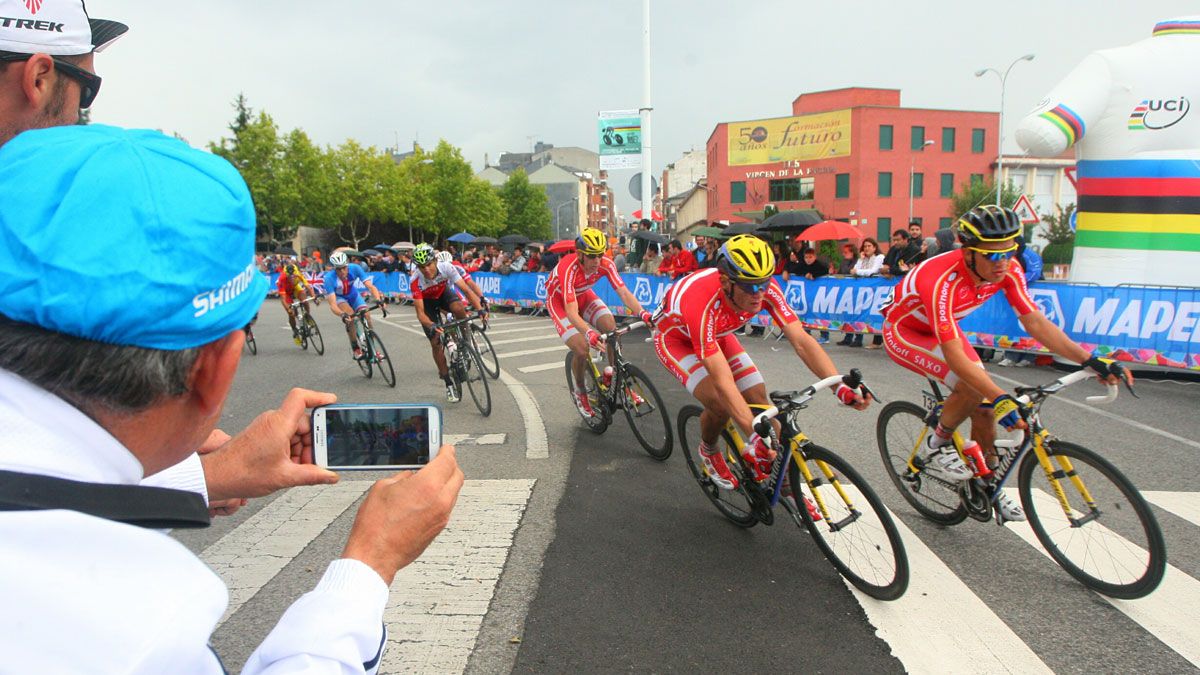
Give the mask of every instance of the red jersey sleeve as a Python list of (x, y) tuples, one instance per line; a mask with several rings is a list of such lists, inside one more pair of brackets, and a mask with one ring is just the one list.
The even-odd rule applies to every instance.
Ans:
[(614, 289), (618, 289), (626, 287), (617, 271), (614, 262), (609, 258), (605, 257), (601, 259), (601, 270)]
[(561, 278), (560, 283), (562, 287), (562, 293), (564, 304), (568, 303), (577, 302), (576, 292), (575, 287), (577, 278), (580, 273), (579, 267), (572, 258), (566, 265), (560, 264), (557, 269), (561, 272)]
[(928, 322), (939, 344), (958, 338), (959, 333), (954, 315), (955, 296), (960, 284), (964, 282), (963, 272), (952, 266), (929, 283), (930, 279), (922, 279), (918, 292), (928, 318)]
[(764, 307), (778, 326), (782, 327), (798, 321), (798, 317), (789, 305), (783, 292), (776, 280), (772, 277), (764, 297)]
[(410, 287), (413, 300), (423, 300), (423, 294), (417, 279), (415, 275), (411, 280)]
[(1009, 264), (1003, 283), (1002, 288), (1009, 303), (1018, 316), (1023, 316), (1041, 310), (1028, 294), (1027, 284), (1021, 266), (1014, 264)]

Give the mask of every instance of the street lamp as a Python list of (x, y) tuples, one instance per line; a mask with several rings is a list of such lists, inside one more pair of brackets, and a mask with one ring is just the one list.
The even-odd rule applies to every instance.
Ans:
[(555, 225), (556, 239), (560, 240), (563, 238), (561, 234), (561, 208), (564, 206), (576, 204), (578, 201), (578, 197), (573, 197), (570, 201), (564, 202), (556, 207), (555, 218)]
[(996, 199), (996, 205), (1001, 206), (1001, 188), (1003, 175), (1002, 171), (1003, 157), (1003, 143), (1005, 90), (1007, 77), (1014, 66), (1021, 61), (1032, 61), (1036, 55), (1031, 53), (1023, 56), (1013, 61), (1002, 75), (998, 70), (991, 68), (984, 68), (975, 72), (975, 77), (980, 77), (989, 72), (995, 73), (1001, 79), (1001, 96), (999, 116), (998, 147)]
[[(910, 188), (909, 201), (909, 214), (908, 223), (913, 222), (914, 194), (915, 158), (915, 152), (910, 163), (910, 177), (909, 184)], [(934, 144), (934, 140), (925, 140), (920, 148), (917, 149), (918, 152), (923, 152), (924, 148)]]

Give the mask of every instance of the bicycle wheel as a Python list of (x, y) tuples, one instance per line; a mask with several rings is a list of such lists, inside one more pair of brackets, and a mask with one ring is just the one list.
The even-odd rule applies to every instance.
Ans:
[[(372, 375), (372, 365), (370, 355), (369, 346), (367, 343), (364, 325), (362, 321), (358, 319), (354, 325), (356, 339), (356, 343), (363, 355), (355, 360), (366, 377), (371, 379)], [(354, 349), (352, 346), (352, 354)]]
[(308, 329), (306, 321), (307, 317), (299, 312), (296, 318), (297, 327), (294, 334), (299, 337), (301, 349), (307, 351), (309, 345), (308, 334)]
[[(1018, 482), (1022, 505), (1034, 533), (1049, 555), (1073, 577), (1091, 589), (1114, 598), (1131, 599), (1143, 597), (1157, 588), (1165, 572), (1166, 548), (1160, 528), (1148, 504), (1129, 480), (1104, 458), (1081, 446), (1055, 440), (1045, 447), (1053, 469), (1072, 477), (1057, 480), (1072, 508), (1071, 518), (1067, 517), (1045, 472), (1031, 450), (1023, 460), (1019, 469)], [(1083, 492), (1091, 494), (1091, 505), (1086, 502)]]
[(962, 522), (968, 515), (960, 500), (956, 485), (924, 472), (913, 473), (908, 464), (908, 460), (917, 444), (922, 442), (927, 429), (925, 422), (926, 410), (919, 405), (905, 401), (894, 401), (884, 406), (877, 420), (877, 440), (880, 453), (890, 478), (905, 500), (922, 515), (938, 524), (953, 525)]
[(316, 320), (310, 314), (306, 314), (305, 319), (305, 324), (307, 336), (307, 342), (313, 346), (315, 352), (319, 355), (324, 355), (324, 347), (323, 338)]
[(246, 336), (245, 341), (246, 346), (252, 355), (257, 355), (257, 348), (256, 341), (253, 334), (251, 330), (247, 329), (245, 332)]
[[(606, 409), (604, 398), (600, 390), (599, 384), (592, 367), (584, 367), (584, 390), (593, 413), (592, 415), (587, 415), (576, 405), (577, 411), (589, 429), (595, 433), (600, 434), (607, 429), (611, 421)], [(565, 359), (565, 370), (570, 400), (574, 403), (575, 386), (572, 365), (574, 356), (573, 352), (567, 352)]]
[(480, 327), (472, 324), (471, 329), (472, 339), (476, 342), (475, 346), (478, 352), (485, 371), (488, 375), (494, 379), (499, 379), (500, 369), (497, 355), (493, 346), (485, 331)]
[(492, 410), (492, 402), (488, 380), (488, 375), (484, 368), (481, 357), (473, 341), (469, 340), (465, 344), (466, 352), (460, 355), (463, 360), (466, 385), (474, 401), (482, 416), (489, 417)]
[(895, 600), (906, 591), (909, 580), (909, 567), (906, 552), (897, 527), (882, 501), (866, 481), (845, 459), (823, 447), (811, 445), (805, 449), (806, 465), (813, 478), (811, 483), (805, 482), (795, 456), (789, 466), (789, 477), (793, 490), (811, 500), (822, 514), (822, 520), (814, 522), (807, 508), (785, 499), (781, 499), (797, 524), (806, 528), (826, 557), (846, 580), (866, 594), (879, 600)]
[(653, 458), (659, 461), (665, 461), (670, 456), (673, 449), (673, 441), (671, 425), (667, 410), (658, 392), (641, 369), (631, 364), (623, 364), (624, 375), (621, 379), (621, 391), (624, 413), (637, 439), (647, 453)]
[(389, 387), (395, 387), (396, 380), (393, 366), (385, 346), (377, 334), (373, 329), (368, 329), (367, 334), (368, 360), (373, 361), (376, 367)]
[(754, 526), (758, 521), (753, 512), (753, 503), (744, 486), (744, 482), (736, 456), (738, 450), (730, 437), (723, 430), (721, 443), (726, 456), (726, 461), (739, 480), (739, 486), (733, 490), (724, 490), (711, 481), (695, 454), (699, 446), (700, 436), (699, 420), (702, 410), (699, 406), (689, 405), (682, 408), (677, 417), (678, 433), (683, 453), (690, 471), (706, 496), (727, 519), (740, 527), (747, 528)]

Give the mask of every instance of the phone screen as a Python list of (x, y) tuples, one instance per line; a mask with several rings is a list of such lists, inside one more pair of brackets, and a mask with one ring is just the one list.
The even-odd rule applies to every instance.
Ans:
[[(430, 407), (382, 408), (378, 407), (344, 408), (325, 408), (325, 431), (328, 465), (338, 467), (358, 467), (400, 465), (425, 465), (430, 460)], [(437, 410), (431, 409), (436, 416)]]

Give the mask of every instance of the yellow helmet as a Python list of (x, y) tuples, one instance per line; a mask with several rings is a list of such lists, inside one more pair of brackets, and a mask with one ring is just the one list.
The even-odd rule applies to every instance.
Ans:
[(583, 229), (580, 235), (576, 240), (575, 245), (576, 250), (582, 253), (595, 255), (604, 253), (608, 247), (608, 240), (604, 233), (600, 230), (595, 228), (588, 227)]
[(773, 251), (765, 241), (749, 234), (741, 234), (733, 237), (724, 243), (717, 255), (717, 267), (732, 280), (752, 282), (768, 280), (774, 273), (776, 261)]

